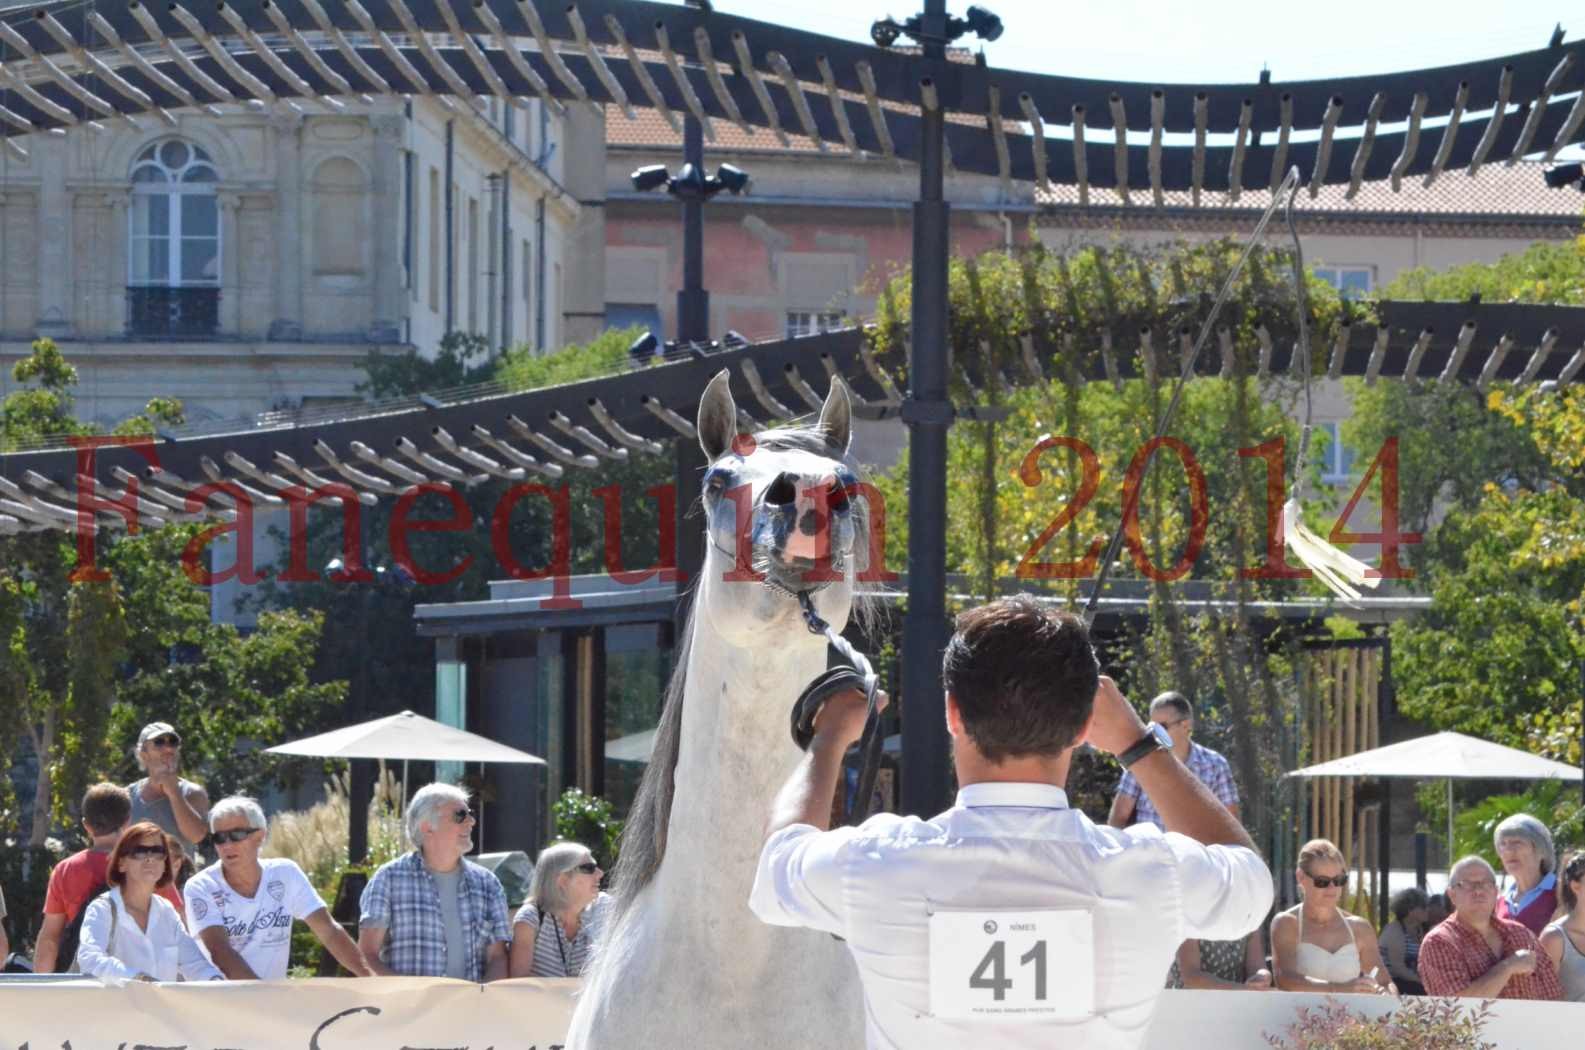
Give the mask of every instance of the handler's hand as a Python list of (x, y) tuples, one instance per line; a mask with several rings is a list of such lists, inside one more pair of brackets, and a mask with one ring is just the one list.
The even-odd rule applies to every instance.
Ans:
[[(862, 735), (867, 715), (867, 699), (863, 690), (851, 689), (831, 696), (822, 703), (814, 721), (814, 740), (810, 745), (823, 744), (838, 746), (844, 749), (859, 739)], [(889, 701), (889, 696), (882, 690), (877, 692), (877, 710), (884, 711)]]
[(1094, 711), (1086, 742), (1103, 751), (1114, 755), (1129, 748), (1143, 737), (1146, 730), (1144, 722), (1111, 678), (1103, 675), (1100, 679), (1094, 702)]

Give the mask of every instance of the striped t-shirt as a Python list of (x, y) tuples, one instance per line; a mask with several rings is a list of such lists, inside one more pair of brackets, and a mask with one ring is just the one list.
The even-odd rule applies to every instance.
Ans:
[(514, 925), (525, 924), (535, 931), (534, 952), (529, 977), (577, 977), (582, 975), (597, 944), (605, 921), (614, 900), (610, 894), (602, 892), (582, 913), (578, 932), (573, 938), (567, 938), (560, 922), (553, 919), (542, 926), (540, 910), (532, 900), (525, 901), (514, 918)]

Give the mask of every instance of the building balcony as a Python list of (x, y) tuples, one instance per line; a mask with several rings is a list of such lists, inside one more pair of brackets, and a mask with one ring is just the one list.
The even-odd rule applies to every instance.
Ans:
[(129, 286), (127, 290), (128, 321), (127, 334), (134, 337), (153, 339), (188, 339), (215, 335), (218, 328), (220, 287)]

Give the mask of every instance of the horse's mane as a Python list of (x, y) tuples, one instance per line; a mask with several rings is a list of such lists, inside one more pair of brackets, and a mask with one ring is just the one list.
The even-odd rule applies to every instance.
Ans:
[[(680, 752), (683, 703), (687, 682), (687, 670), (699, 611), (691, 606), (676, 645), (674, 668), (667, 687), (652, 752), (621, 834), (618, 860), (612, 875), (612, 889), (619, 917), (654, 876), (664, 858), (669, 820), (675, 789), (675, 771)], [(826, 432), (818, 425), (792, 424), (755, 433), (755, 443), (772, 451), (799, 450), (842, 460), (860, 478), (859, 466), (846, 457), (837, 457), (826, 440)], [(875, 624), (881, 604), (875, 597), (855, 593), (850, 617), (867, 630)], [(868, 550), (870, 526), (868, 500), (854, 499), (855, 548)]]

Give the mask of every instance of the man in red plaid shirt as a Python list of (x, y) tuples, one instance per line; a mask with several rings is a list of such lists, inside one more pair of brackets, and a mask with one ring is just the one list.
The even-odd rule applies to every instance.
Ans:
[(1541, 949), (1535, 934), (1519, 923), (1494, 916), (1498, 885), (1493, 868), (1479, 856), (1468, 856), (1453, 864), (1448, 891), (1455, 913), (1423, 937), (1417, 966), (1427, 994), (1438, 996), (1556, 1000), (1563, 998), (1561, 983), (1548, 956)]

